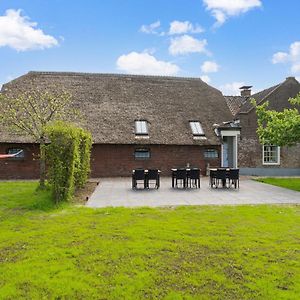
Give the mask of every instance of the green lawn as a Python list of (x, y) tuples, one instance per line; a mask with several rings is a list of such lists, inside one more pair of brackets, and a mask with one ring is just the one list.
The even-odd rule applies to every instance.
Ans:
[(66, 205), (56, 208), (51, 205), (49, 192), (35, 192), (36, 183), (11, 183), (0, 182), (0, 299), (176, 299), (299, 299), (300, 289), (300, 228), (300, 206), (234, 206), (180, 207), (176, 209), (152, 209), (148, 208), (130, 209), (121, 208), (93, 209)]
[(256, 179), (257, 181), (285, 188), (297, 191), (300, 191), (300, 178), (275, 178), (271, 177), (269, 178), (260, 178)]

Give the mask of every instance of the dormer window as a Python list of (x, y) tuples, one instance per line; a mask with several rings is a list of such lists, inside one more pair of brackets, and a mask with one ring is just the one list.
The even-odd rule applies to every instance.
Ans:
[(189, 122), (190, 124), (190, 128), (191, 126), (192, 133), (194, 137), (204, 137), (205, 135), (202, 127), (200, 122), (198, 121), (191, 121)]
[(148, 125), (146, 120), (136, 120), (135, 123), (135, 135), (140, 136), (148, 136), (149, 132), (148, 134)]

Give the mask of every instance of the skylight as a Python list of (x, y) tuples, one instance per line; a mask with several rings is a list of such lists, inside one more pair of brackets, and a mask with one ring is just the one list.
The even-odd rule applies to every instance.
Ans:
[(140, 121), (135, 121), (135, 134), (138, 135), (148, 135), (148, 130), (147, 121), (143, 120), (138, 120)]
[(192, 132), (194, 136), (203, 136), (205, 135), (202, 127), (199, 121), (190, 121), (190, 125)]

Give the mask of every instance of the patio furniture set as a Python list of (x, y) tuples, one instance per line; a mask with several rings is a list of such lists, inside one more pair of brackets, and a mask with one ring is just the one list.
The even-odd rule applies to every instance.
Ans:
[(221, 183), (222, 187), (224, 188), (228, 187), (229, 188), (234, 186), (234, 188), (239, 188), (239, 169), (227, 168), (218, 168), (214, 169), (210, 169), (210, 186), (213, 188), (218, 188), (220, 183)]
[[(188, 188), (200, 188), (200, 178), (201, 170), (198, 168), (171, 168), (172, 174), (172, 188), (176, 188), (180, 187), (185, 189)], [(216, 168), (214, 169), (210, 169), (210, 177), (209, 184), (211, 188), (217, 188), (221, 185), (222, 188), (239, 188), (239, 169), (227, 168)], [(161, 171), (157, 169), (136, 169), (132, 171), (132, 189), (138, 189), (138, 186), (141, 185), (143, 189), (150, 189), (150, 186), (154, 188), (159, 189), (160, 185), (160, 175)]]

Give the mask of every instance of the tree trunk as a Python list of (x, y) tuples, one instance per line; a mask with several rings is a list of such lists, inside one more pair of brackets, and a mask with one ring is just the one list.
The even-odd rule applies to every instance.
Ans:
[(46, 169), (45, 152), (45, 142), (44, 138), (41, 138), (40, 141), (40, 173), (39, 188), (44, 189), (45, 189), (46, 173)]

